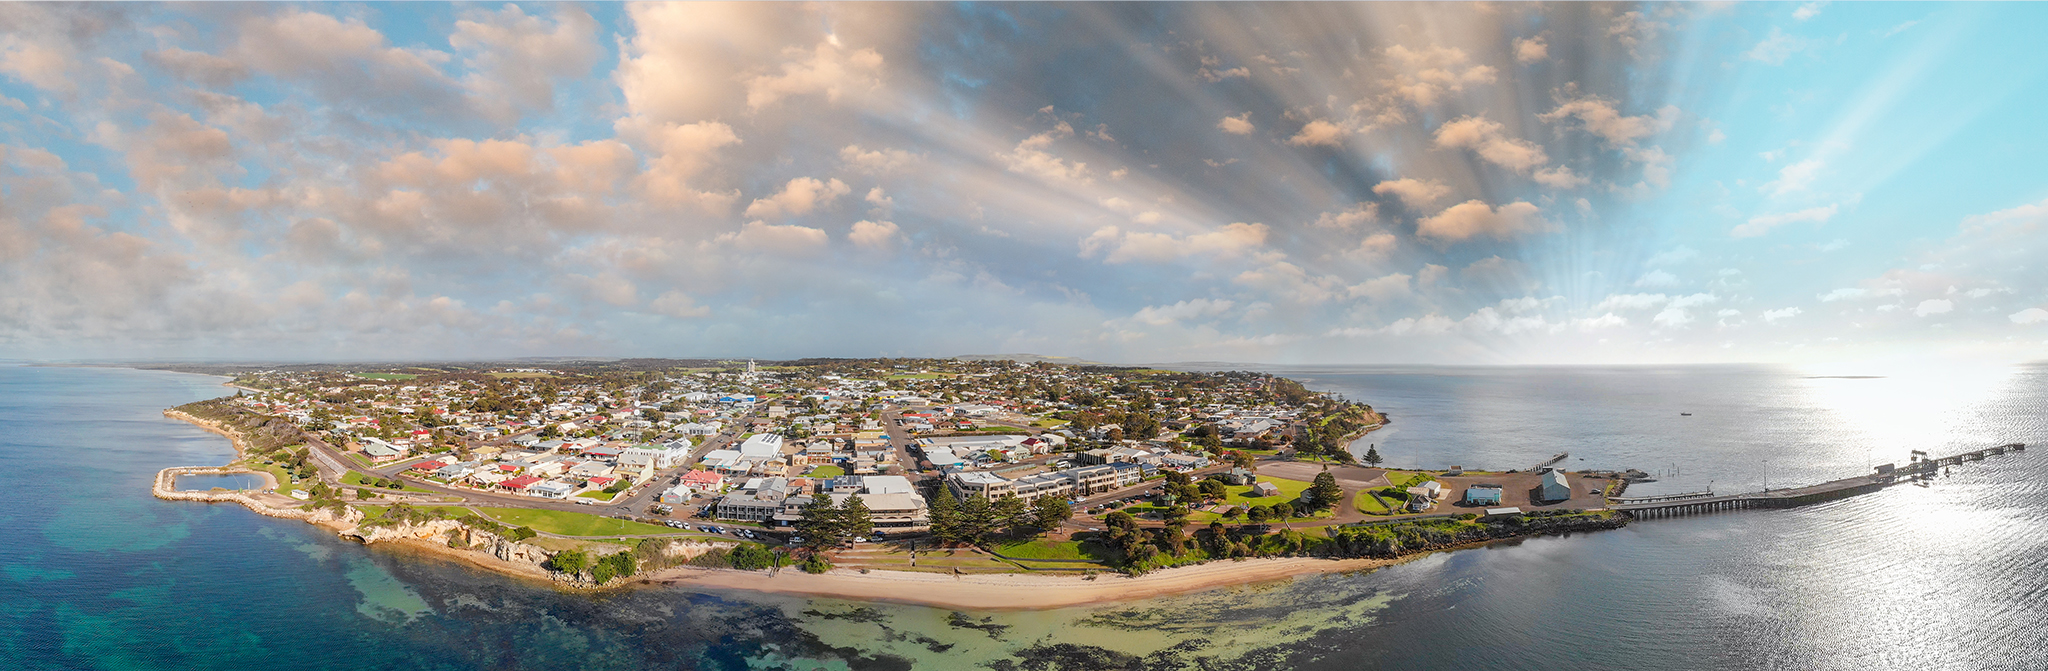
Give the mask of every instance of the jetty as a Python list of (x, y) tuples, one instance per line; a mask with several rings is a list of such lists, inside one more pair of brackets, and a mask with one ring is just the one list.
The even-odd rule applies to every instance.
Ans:
[(1943, 467), (2024, 450), (2025, 443), (2010, 443), (2004, 445), (1937, 458), (1920, 459), (1917, 453), (1914, 461), (1902, 467), (1887, 464), (1876, 467), (1874, 473), (1796, 488), (1723, 495), (1704, 492), (1613, 499), (1610, 509), (1625, 512), (1639, 519), (1659, 518), (1762, 508), (1788, 508), (1829, 501), (1875, 491), (1891, 485), (1931, 476)]

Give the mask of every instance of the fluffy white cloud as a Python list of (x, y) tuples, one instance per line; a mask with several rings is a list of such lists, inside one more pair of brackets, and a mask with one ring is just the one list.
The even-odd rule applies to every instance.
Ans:
[(848, 236), (850, 241), (859, 246), (872, 249), (883, 249), (892, 244), (900, 236), (900, 229), (895, 223), (886, 221), (877, 222), (862, 220), (854, 223)]
[(1676, 276), (1666, 271), (1660, 270), (1654, 270), (1644, 274), (1634, 282), (1634, 286), (1640, 288), (1653, 288), (1677, 286), (1680, 282)]
[(1535, 37), (1515, 39), (1513, 43), (1514, 53), (1517, 61), (1525, 64), (1543, 61), (1549, 58), (1548, 47), (1545, 37), (1539, 35)]
[(790, 180), (781, 192), (769, 197), (753, 201), (745, 210), (744, 216), (766, 218), (805, 215), (850, 192), (852, 188), (836, 178), (824, 182), (814, 178), (805, 177)]
[(1411, 209), (1419, 209), (1432, 204), (1451, 193), (1451, 189), (1440, 182), (1433, 180), (1423, 180), (1411, 178), (1378, 182), (1372, 189), (1375, 194), (1395, 196), (1403, 205)]
[(885, 148), (870, 150), (856, 144), (843, 147), (839, 153), (840, 160), (854, 170), (869, 174), (882, 174), (896, 171), (910, 165), (917, 160), (918, 156), (906, 150)]
[(494, 101), (510, 105), (495, 111), (503, 119), (523, 110), (544, 110), (553, 106), (555, 80), (588, 73), (600, 55), (596, 23), (582, 8), (572, 5), (555, 6), (552, 23), (537, 16), (526, 15), (517, 5), (506, 5), (498, 11), (473, 10), (467, 18), (456, 22), (454, 33), (449, 38), (450, 45), (467, 55), (471, 72), (464, 83), (488, 108)]
[(1313, 146), (1317, 145), (1335, 147), (1341, 146), (1343, 138), (1350, 133), (1344, 127), (1326, 120), (1318, 119), (1307, 123), (1293, 136), (1287, 141), (1291, 144), (1301, 146)]
[(1451, 207), (1417, 222), (1417, 234), (1423, 237), (1453, 242), (1466, 240), (1476, 236), (1484, 235), (1500, 239), (1506, 239), (1525, 234), (1551, 230), (1552, 224), (1541, 217), (1538, 206), (1519, 201), (1494, 208), (1478, 200), (1471, 200)]
[(1205, 298), (1187, 299), (1170, 305), (1145, 307), (1132, 316), (1133, 320), (1141, 323), (1158, 326), (1163, 326), (1191, 319), (1220, 315), (1235, 306), (1235, 302), (1228, 300), (1215, 300)]
[(1468, 55), (1461, 49), (1436, 45), (1412, 49), (1404, 46), (1397, 45), (1386, 49), (1385, 54), (1397, 72), (1387, 83), (1395, 96), (1415, 105), (1424, 107), (1436, 105), (1447, 93), (1461, 92), (1470, 86), (1495, 83), (1498, 72), (1493, 67), (1481, 64), (1470, 64)]
[(1608, 145), (1614, 147), (1633, 146), (1639, 139), (1670, 129), (1680, 114), (1679, 108), (1668, 105), (1659, 109), (1656, 115), (1625, 116), (1618, 111), (1614, 100), (1591, 95), (1561, 100), (1558, 107), (1537, 117), (1547, 122), (1556, 123), (1569, 119), (1576, 119), (1585, 131), (1600, 138)]
[(1255, 126), (1249, 121), (1250, 111), (1237, 116), (1227, 116), (1218, 121), (1217, 128), (1226, 133), (1237, 135), (1247, 135), (1255, 131)]
[(744, 249), (769, 252), (784, 255), (801, 255), (814, 252), (826, 246), (829, 238), (825, 231), (819, 229), (794, 225), (770, 225), (760, 221), (753, 221), (745, 224), (739, 231), (723, 234), (716, 238), (716, 242), (733, 244)]
[(1664, 305), (1669, 301), (1669, 297), (1660, 293), (1654, 294), (1641, 293), (1637, 294), (1622, 294), (1610, 295), (1592, 308), (1597, 311), (1634, 310), (1642, 310)]
[(2027, 325), (2037, 324), (2048, 322), (2048, 311), (2041, 308), (2029, 308), (2012, 314), (2008, 316), (2013, 323)]
[(1342, 230), (1354, 230), (1377, 221), (1379, 212), (1377, 203), (1358, 203), (1340, 212), (1326, 212), (1320, 215), (1313, 225), (1319, 228)]
[(1156, 232), (1124, 231), (1115, 226), (1102, 227), (1080, 242), (1080, 256), (1087, 258), (1101, 254), (1106, 262), (1114, 264), (1136, 261), (1161, 262), (1199, 255), (1236, 256), (1248, 253), (1264, 245), (1270, 228), (1260, 223), (1233, 223), (1219, 229), (1183, 236)]
[(1838, 205), (1831, 204), (1826, 206), (1810, 208), (1794, 212), (1759, 216), (1751, 218), (1745, 223), (1731, 229), (1731, 236), (1737, 238), (1758, 237), (1767, 234), (1771, 229), (1790, 223), (1803, 222), (1826, 223), (1838, 212)]
[(1955, 306), (1952, 301), (1945, 299), (1930, 299), (1919, 302), (1914, 311), (1916, 316), (1923, 317), (1951, 312)]
[(1768, 182), (1759, 189), (1774, 196), (1782, 196), (1790, 193), (1807, 190), (1825, 164), (1821, 159), (1809, 158), (1786, 166), (1780, 169), (1778, 179)]
[(1548, 156), (1541, 147), (1529, 141), (1507, 136), (1503, 125), (1482, 116), (1465, 116), (1439, 126), (1434, 136), (1434, 143), (1438, 148), (1472, 150), (1486, 161), (1517, 172), (1527, 172), (1548, 162)]
[(650, 302), (649, 309), (657, 314), (677, 318), (692, 319), (708, 317), (711, 313), (708, 306), (697, 305), (694, 298), (679, 290), (669, 290)]
[(1766, 323), (1775, 323), (1802, 314), (1803, 311), (1797, 307), (1787, 307), (1787, 308), (1768, 310), (1762, 313), (1762, 317)]

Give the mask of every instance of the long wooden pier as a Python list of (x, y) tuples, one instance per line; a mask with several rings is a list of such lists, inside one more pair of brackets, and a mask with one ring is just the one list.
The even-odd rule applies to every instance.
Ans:
[(1669, 517), (1762, 508), (1786, 508), (1812, 504), (1870, 492), (1898, 483), (1930, 475), (1944, 467), (2026, 449), (2022, 442), (1932, 459), (1923, 459), (1898, 468), (1880, 466), (1874, 474), (1841, 479), (1798, 488), (1725, 495), (1698, 492), (1651, 497), (1617, 498), (1608, 508), (1626, 512), (1639, 519)]

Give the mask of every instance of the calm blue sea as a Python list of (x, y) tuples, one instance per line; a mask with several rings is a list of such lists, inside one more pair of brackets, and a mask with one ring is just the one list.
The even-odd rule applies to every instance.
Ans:
[[(1907, 486), (1820, 506), (1638, 523), (1626, 529), (1443, 554), (1377, 572), (1313, 577), (1124, 605), (1018, 613), (975, 612), (675, 589), (596, 596), (563, 593), (429, 558), (345, 542), (306, 524), (259, 517), (237, 506), (158, 502), (146, 492), (153, 473), (166, 466), (222, 463), (231, 453), (225, 440), (160, 416), (162, 408), (225, 393), (217, 378), (130, 370), (1, 367), (0, 381), (0, 669), (1403, 669), (2048, 669), (2048, 496), (2048, 449), (1962, 467), (1927, 488)], [(1568, 450), (1573, 467), (1639, 467), (1669, 476), (1649, 488), (1735, 490), (1848, 476), (1920, 448), (1938, 452), (2015, 441), (2048, 442), (2048, 369), (2034, 366), (1854, 380), (1772, 368), (1315, 368), (1273, 370), (1378, 406), (1395, 421), (1366, 439), (1397, 465), (1523, 467)]]

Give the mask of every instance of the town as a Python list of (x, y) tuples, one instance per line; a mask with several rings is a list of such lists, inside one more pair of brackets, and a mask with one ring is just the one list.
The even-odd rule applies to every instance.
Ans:
[(632, 361), (609, 364), (364, 368), (316, 365), (235, 372), (235, 395), (202, 410), (287, 422), (303, 438), (246, 460), (272, 477), (271, 495), (364, 511), (366, 525), (461, 514), (487, 527), (518, 528), (553, 549), (580, 557), (619, 554), (650, 539), (734, 541), (770, 563), (803, 561), (806, 569), (846, 568), (967, 572), (1038, 570), (1143, 571), (1218, 558), (1288, 554), (1331, 539), (1395, 530), (1470, 533), (1489, 520), (1601, 510), (1622, 479), (1541, 467), (1511, 472), (1388, 470), (1376, 448), (1354, 457), (1352, 443), (1389, 420), (1366, 404), (1308, 390), (1292, 380), (1261, 373), (1175, 371), (999, 360), (879, 359), (794, 361)]

